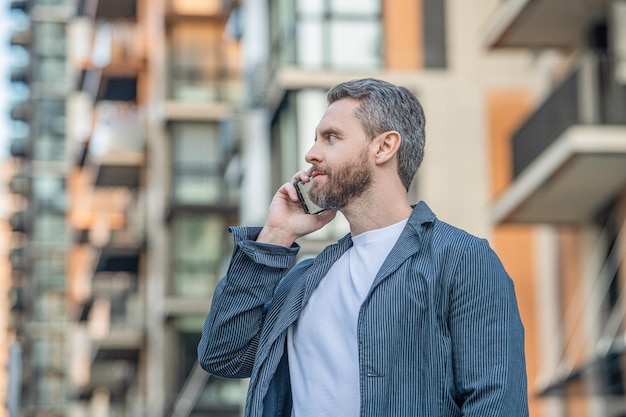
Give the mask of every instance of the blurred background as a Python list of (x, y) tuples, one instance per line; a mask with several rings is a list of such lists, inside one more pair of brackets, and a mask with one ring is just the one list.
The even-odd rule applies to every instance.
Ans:
[[(423, 102), (427, 120), (427, 157), (410, 190), (412, 203), (424, 199), (440, 218), (489, 240), (514, 280), (525, 330), (531, 417), (626, 417), (625, 367), (626, 197), (626, 0), (1, 0), (0, 93), (0, 294), (0, 417), (240, 417), (247, 382), (210, 377), (196, 366), (196, 348), (213, 289), (231, 252), (228, 225), (261, 225), (274, 190), (301, 168), (316, 125), (326, 106), (325, 91), (336, 83), (365, 75), (408, 86)], [(302, 256), (310, 256), (348, 231), (345, 220), (340, 218), (302, 242)]]

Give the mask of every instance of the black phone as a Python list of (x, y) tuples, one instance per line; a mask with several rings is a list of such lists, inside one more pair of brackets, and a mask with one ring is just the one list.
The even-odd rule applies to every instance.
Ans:
[(310, 214), (318, 214), (326, 210), (318, 206), (310, 199), (309, 194), (310, 189), (313, 184), (313, 180), (308, 181), (310, 182), (305, 183), (300, 180), (296, 180), (293, 184), (297, 192), (298, 198), (305, 213)]

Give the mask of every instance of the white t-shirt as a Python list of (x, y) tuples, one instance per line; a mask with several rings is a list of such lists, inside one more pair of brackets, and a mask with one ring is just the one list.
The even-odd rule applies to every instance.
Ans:
[(338, 259), (315, 289), (296, 322), (288, 330), (287, 344), (293, 402), (292, 417), (355, 417), (359, 415), (360, 399), (357, 328), (359, 310), (368, 293), (379, 270), (404, 228), (407, 219), (387, 227), (370, 231), (352, 237), (353, 246)]

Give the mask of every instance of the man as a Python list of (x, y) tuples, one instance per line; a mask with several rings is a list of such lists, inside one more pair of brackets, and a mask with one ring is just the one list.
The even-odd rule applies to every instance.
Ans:
[[(209, 373), (226, 378), (250, 378), (245, 416), (284, 417), (419, 417), (515, 417), (528, 415), (523, 335), (513, 284), (487, 242), (440, 221), (423, 202), (411, 208), (406, 192), (423, 158), (425, 118), (419, 101), (406, 89), (380, 80), (364, 79), (339, 84), (328, 92), (329, 105), (315, 131), (315, 142), (305, 157), (311, 168), (294, 176), (293, 180), (314, 181), (309, 197), (326, 211), (317, 215), (304, 214), (291, 181), (283, 184), (273, 197), (263, 228), (231, 227), (235, 246), (229, 270), (216, 289), (198, 349), (199, 362)], [(297, 239), (323, 227), (334, 218), (340, 210), (349, 223), (351, 233), (323, 250), (316, 258), (296, 263)]]

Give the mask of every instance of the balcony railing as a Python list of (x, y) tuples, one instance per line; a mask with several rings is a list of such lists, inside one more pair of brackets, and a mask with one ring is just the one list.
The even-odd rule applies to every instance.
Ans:
[(514, 134), (511, 143), (513, 162), (513, 183), (498, 199), (494, 207), (493, 216), (495, 222), (538, 223), (576, 223), (588, 221), (619, 192), (626, 180), (626, 88), (615, 80), (613, 62), (596, 53), (589, 53), (581, 56), (571, 72)]
[(133, 188), (138, 185), (144, 160), (145, 129), (143, 115), (136, 106), (110, 102), (104, 102), (99, 104), (96, 110), (94, 129), (88, 147), (86, 158), (86, 165), (94, 168), (96, 173), (93, 185), (99, 186), (128, 187)]
[(485, 42), (488, 46), (509, 48), (513, 47), (524, 48), (576, 48), (585, 43), (584, 34), (589, 33), (591, 26), (599, 21), (601, 16), (606, 13), (607, 0), (504, 0), (499, 2), (487, 26), (485, 37)]
[(512, 140), (514, 176), (518, 175), (568, 128), (574, 125), (617, 124), (621, 125), (626, 124), (626, 87), (618, 85), (615, 81), (612, 62), (605, 57), (590, 53), (582, 57), (579, 63), (564, 81), (552, 93), (545, 101), (526, 121), (513, 136)]
[(192, 0), (167, 0), (166, 10), (168, 20), (187, 19), (185, 20), (205, 19), (214, 19), (218, 21), (225, 21), (227, 16), (227, 11), (224, 7), (224, 0), (210, 0), (200, 2)]
[(138, 77), (144, 67), (145, 55), (145, 46), (143, 33), (137, 25), (131, 22), (97, 23), (80, 21), (72, 27), (70, 38), (72, 57), (72, 61), (76, 67), (82, 70), (78, 88), (87, 92), (96, 100), (137, 101)]
[(118, 18), (135, 19), (136, 17), (137, 1), (119, 0), (78, 0), (77, 14), (80, 16), (85, 16), (94, 19), (113, 20)]

